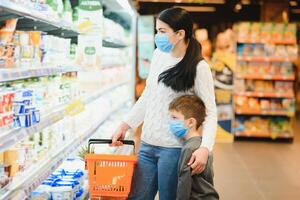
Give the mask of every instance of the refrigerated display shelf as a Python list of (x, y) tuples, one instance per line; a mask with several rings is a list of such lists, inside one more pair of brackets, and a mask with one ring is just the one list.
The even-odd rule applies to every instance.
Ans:
[(274, 110), (276, 111), (268, 110), (248, 110), (236, 109), (235, 112), (236, 114), (241, 115), (258, 115), (275, 116), (287, 116), (291, 117), (294, 116), (294, 112), (285, 111), (283, 110), (284, 111), (276, 110), (278, 111)]
[(249, 137), (266, 138), (270, 138), (274, 139), (279, 138), (293, 138), (293, 134), (291, 133), (281, 133), (277, 134), (268, 132), (258, 132), (248, 131), (244, 131), (242, 132), (235, 132), (235, 136), (238, 137)]
[(128, 99), (125, 99), (121, 102), (89, 128), (85, 133), (71, 141), (67, 144), (53, 152), (49, 157), (46, 157), (33, 165), (25, 171), (20, 176), (15, 178), (11, 183), (0, 191), (0, 199), (2, 200), (10, 199), (17, 196), (22, 196), (26, 198), (33, 190), (41, 184), (43, 180), (44, 180), (62, 163), (65, 158), (77, 149), (81, 145), (85, 143), (87, 139), (91, 137), (96, 131), (106, 120), (110, 118), (111, 115), (124, 107), (128, 101)]
[[(36, 124), (33, 126), (26, 128), (21, 128), (9, 130), (0, 135), (0, 152), (4, 151), (5, 150), (14, 144), (24, 139), (29, 136), (42, 130), (50, 126), (63, 119), (67, 116), (69, 116), (69, 114), (66, 110), (70, 104), (67, 104), (62, 106), (55, 110), (53, 112), (41, 119), (40, 123)], [(96, 100), (108, 92), (113, 90), (114, 89), (124, 85), (129, 84), (129, 80), (124, 82), (119, 83), (109, 86), (103, 88), (103, 89), (96, 93), (82, 100), (82, 104), (86, 105)]]
[(244, 44), (242, 43), (249, 44), (268, 44), (285, 45), (297, 45), (297, 41), (295, 40), (277, 40), (273, 39), (267, 40), (263, 40), (247, 39), (238, 39), (238, 43)]
[(258, 92), (252, 91), (254, 92), (246, 91), (244, 92), (235, 92), (234, 94), (238, 96), (243, 96), (254, 97), (271, 98), (295, 98), (295, 94), (292, 92), (282, 93), (284, 92)]
[(18, 22), (17, 27), (18, 30), (37, 30), (45, 32), (62, 37), (74, 37), (78, 36), (78, 32), (73, 25), (59, 18), (60, 17), (51, 16), (50, 17), (48, 13), (34, 9), (33, 6), (35, 4), (26, 4), (16, 3), (12, 1), (8, 0), (0, 0), (0, 21), (15, 18), (19, 18), (22, 23)]
[(26, 79), (30, 78), (47, 76), (58, 75), (56, 74), (71, 72), (78, 71), (78, 69), (74, 67), (37, 67), (39, 68), (24, 69), (20, 68), (6, 69), (0, 69), (0, 82), (5, 82), (17, 80)]
[(237, 57), (238, 61), (242, 61), (255, 62), (292, 62), (297, 59), (296, 58), (284, 57), (260, 57), (244, 56), (239, 56)]
[(238, 72), (235, 76), (236, 78), (241, 79), (253, 79), (266, 80), (270, 80), (287, 81), (294, 81), (295, 79), (295, 75), (286, 76), (284, 75), (270, 75), (264, 74), (266, 75), (256, 74), (238, 74)]

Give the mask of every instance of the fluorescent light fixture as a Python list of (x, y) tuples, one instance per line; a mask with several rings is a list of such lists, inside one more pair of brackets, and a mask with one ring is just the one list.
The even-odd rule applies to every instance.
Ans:
[(240, 2), (244, 5), (250, 5), (251, 3), (251, 1), (249, 0), (243, 0)]
[(134, 15), (133, 14), (135, 13), (128, 0), (116, 0), (119, 5), (126, 11), (130, 14)]
[(297, 1), (291, 1), (289, 2), (290, 6), (297, 6), (298, 5)]
[(186, 10), (190, 12), (215, 12), (216, 10), (216, 8), (214, 7), (196, 6), (177, 6), (175, 7), (179, 7)]
[(291, 12), (296, 14), (300, 14), (300, 9), (292, 9)]

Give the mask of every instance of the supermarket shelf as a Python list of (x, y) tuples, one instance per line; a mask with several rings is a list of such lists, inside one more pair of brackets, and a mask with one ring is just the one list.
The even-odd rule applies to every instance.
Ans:
[[(59, 108), (53, 112), (41, 119), (41, 122), (30, 127), (26, 128), (13, 129), (6, 132), (0, 135), (0, 152), (4, 151), (5, 150), (14, 144), (24, 139), (29, 136), (42, 130), (52, 125), (66, 117), (69, 114), (65, 111), (69, 104), (68, 105), (64, 105)], [(122, 82), (111, 86), (105, 87), (97, 93), (90, 96), (85, 99), (84, 99), (82, 103), (86, 105), (94, 101), (108, 92), (111, 91), (116, 88), (129, 83), (127, 80), (126, 82)]]
[(292, 132), (291, 134), (285, 133), (280, 134), (272, 136), (272, 134), (270, 133), (251, 133), (237, 132), (233, 139), (236, 141), (247, 141), (247, 142), (251, 141), (255, 141), (272, 142), (279, 142), (292, 143), (294, 138)]
[(278, 75), (267, 75), (251, 74), (236, 74), (235, 77), (239, 79), (256, 79), (269, 80), (290, 81), (294, 81), (295, 79), (295, 75), (286, 76)]
[(115, 40), (113, 39), (108, 38), (104, 38), (102, 41), (103, 45), (102, 43), (103, 47), (112, 48), (124, 48), (128, 46), (128, 44), (127, 46), (124, 42)]
[(235, 132), (235, 136), (240, 137), (249, 137), (266, 138), (270, 138), (274, 139), (279, 138), (293, 138), (293, 134), (291, 133), (286, 133), (274, 134), (267, 132), (256, 132), (248, 131), (244, 131), (242, 132)]
[(295, 113), (294, 112), (282, 111), (272, 111), (256, 110), (244, 110), (236, 109), (235, 112), (236, 114), (241, 115), (264, 115), (269, 116), (267, 115), (272, 116), (287, 116), (291, 117), (294, 116)]
[(78, 71), (78, 69), (77, 68), (69, 67), (65, 68), (61, 67), (38, 67), (40, 68), (24, 69), (19, 68), (5, 69), (0, 69), (0, 82), (4, 82), (18, 80), (36, 77), (40, 77), (47, 76), (55, 75), (60, 73), (64, 73)]
[(296, 58), (282, 57), (260, 57), (244, 56), (239, 56), (237, 57), (238, 61), (259, 62), (292, 62), (297, 59)]
[(297, 45), (297, 41), (295, 40), (272, 40), (274, 39), (270, 40), (261, 40), (245, 39), (238, 39), (238, 43), (255, 44), (269, 44), (286, 45)]
[(63, 148), (58, 149), (49, 156), (41, 160), (33, 165), (29, 168), (20, 176), (15, 178), (12, 183), (10, 183), (8, 187), (5, 188), (5, 191), (2, 190), (0, 193), (0, 199), (2, 200), (10, 199), (21, 194), (25, 196), (25, 198), (37, 187), (62, 163), (64, 159), (72, 153), (81, 145), (85, 143), (87, 139), (91, 137), (100, 126), (115, 112), (123, 108), (128, 101), (128, 99), (125, 99), (114, 108), (110, 112), (105, 115), (89, 128), (85, 133), (71, 141), (67, 144), (62, 147)]
[[(1, 21), (13, 18), (17, 18), (20, 20), (17, 25), (17, 30), (37, 30), (63, 37), (76, 37), (78, 34), (73, 25), (66, 22), (58, 18), (59, 17), (50, 16), (46, 13), (44, 13), (33, 8), (33, 4), (24, 4), (16, 3), (12, 1), (8, 0), (0, 0), (0, 21)], [(44, 8), (38, 8), (41, 9), (46, 9)]]
[(295, 94), (292, 92), (285, 93), (281, 92), (280, 93), (278, 92), (251, 92), (247, 91), (245, 92), (235, 92), (234, 94), (238, 96), (242, 96), (255, 97), (274, 98), (295, 98)]

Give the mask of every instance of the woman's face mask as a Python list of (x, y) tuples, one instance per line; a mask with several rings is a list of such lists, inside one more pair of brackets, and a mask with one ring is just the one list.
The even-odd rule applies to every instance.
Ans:
[(168, 35), (160, 33), (159, 33), (155, 35), (155, 43), (157, 47), (157, 48), (163, 52), (164, 52), (168, 53), (172, 51), (175, 45), (171, 43), (170, 43)]
[(167, 24), (159, 20), (157, 20), (156, 25), (157, 33), (155, 36), (155, 43), (158, 49), (159, 49), (163, 52), (164, 52), (168, 53), (172, 51), (177, 43), (184, 38), (184, 34), (180, 33), (183, 31), (181, 30), (174, 32), (174, 30)]

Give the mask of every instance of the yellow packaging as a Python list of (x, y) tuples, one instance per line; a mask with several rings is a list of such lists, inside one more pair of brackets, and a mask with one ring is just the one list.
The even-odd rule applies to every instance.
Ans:
[(10, 177), (11, 177), (15, 176), (18, 171), (19, 171), (18, 156), (18, 150), (16, 149), (11, 149), (4, 152), (4, 162), (6, 165), (10, 165), (11, 166), (10, 169), (10, 173), (9, 171)]

